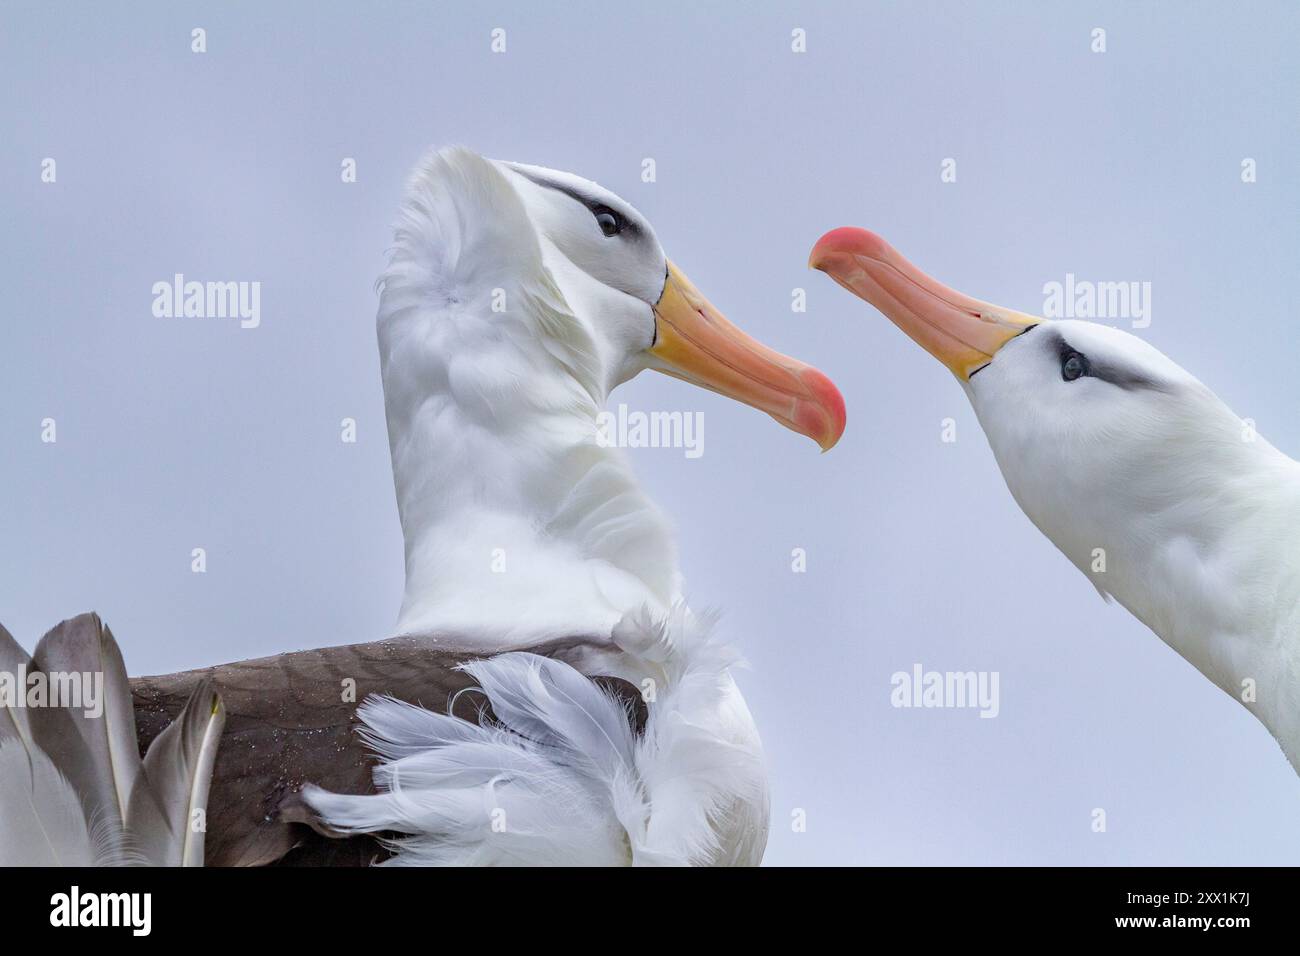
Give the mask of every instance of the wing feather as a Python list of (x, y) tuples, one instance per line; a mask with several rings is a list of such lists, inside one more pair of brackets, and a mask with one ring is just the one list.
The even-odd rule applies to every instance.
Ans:
[[(93, 794), (91, 812), (104, 808), (125, 824), (130, 799), (141, 771), (131, 692), (122, 656), (112, 634), (96, 614), (85, 614), (62, 623), (44, 636), (33, 654), (33, 663), (48, 675), (52, 673), (102, 675), (102, 715), (91, 716), (81, 707), (43, 708), (37, 714), (61, 713), (72, 719), (71, 723), (85, 745), (86, 754), (69, 754), (64, 720), (37, 732), (36, 740), (86, 798), (85, 786)], [(45, 723), (43, 718), (33, 717), (37, 727)], [(80, 764), (87, 757), (93, 766), (87, 768)]]
[(131, 801), (129, 821), (130, 829), (152, 860), (162, 865), (183, 866), (202, 866), (207, 802), (213, 767), (226, 718), (225, 707), (211, 680), (203, 680), (195, 688), (180, 715), (151, 744), (143, 762), (145, 787)]

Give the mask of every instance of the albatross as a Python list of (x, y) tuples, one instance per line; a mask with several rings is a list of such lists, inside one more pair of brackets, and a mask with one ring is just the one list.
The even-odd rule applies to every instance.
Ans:
[[(730, 672), (736, 653), (712, 634), (712, 622), (686, 608), (670, 525), (640, 489), (622, 453), (602, 440), (597, 421), (610, 391), (647, 367), (736, 399), (829, 449), (845, 429), (844, 401), (826, 375), (757, 342), (725, 319), (666, 256), (649, 221), (619, 196), (580, 176), (537, 166), (490, 160), (460, 147), (428, 155), (410, 178), (380, 296), (377, 326), (395, 489), (405, 545), (406, 584), (396, 636), (478, 655), (462, 667), (491, 709), (491, 719), (479, 722), (379, 696), (360, 706), (365, 738), (382, 759), (374, 774), (377, 793), (347, 794), (310, 786), (301, 793), (303, 817), (328, 834), (388, 833), (397, 864), (757, 864), (765, 847), (768, 815), (766, 780), (759, 734)], [(639, 732), (626, 700), (588, 677), (616, 677), (639, 688), (647, 714)], [(559, 638), (571, 639), (564, 661), (528, 650)]]
[(924, 274), (876, 234), (846, 226), (827, 233), (815, 244), (808, 263), (874, 306), (951, 371), (974, 408), (1009, 490), (1024, 513), (1105, 597), (1119, 602), (1215, 684), (1247, 707), (1275, 737), (1294, 769), (1300, 766), (1300, 466), (1243, 423), (1211, 390), (1147, 342), (1122, 330), (1079, 320), (1047, 320), (964, 296)]
[[(738, 655), (685, 602), (668, 520), (641, 491), (622, 452), (604, 440), (599, 417), (610, 390), (645, 369), (654, 369), (745, 403), (829, 450), (846, 426), (843, 399), (824, 374), (755, 341), (725, 319), (666, 256), (650, 224), (626, 201), (580, 176), (449, 148), (427, 155), (410, 178), (380, 292), (377, 327), (395, 491), (405, 545), (405, 593), (393, 635), (370, 644), (320, 648), (128, 682), (113, 641), (94, 614), (70, 619), (41, 641), (35, 659), (57, 663), (64, 644), (110, 660), (109, 722), (94, 718), (54, 728), (50, 758), (7, 741), (26, 725), (0, 726), (0, 766), (27, 770), (13, 787), (0, 774), (0, 854), (25, 835), (8, 821), (46, 783), (84, 826), (108, 808), (129, 826), (136, 801), (123, 801), (133, 774), (164, 788), (189, 779), (193, 802), (211, 806), (206, 828), (178, 831), (179, 796), (161, 792), (154, 861), (222, 864), (758, 864), (767, 841), (768, 799), (763, 754), (755, 724), (730, 673)], [(63, 745), (84, 735), (123, 760), (61, 759)], [(117, 841), (78, 855), (80, 861), (122, 862)], [(0, 639), (0, 665), (26, 660), (17, 646)]]

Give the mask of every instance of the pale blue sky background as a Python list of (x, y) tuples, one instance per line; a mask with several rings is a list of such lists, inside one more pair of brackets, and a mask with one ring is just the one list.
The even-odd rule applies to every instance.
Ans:
[[(572, 170), (616, 190), (651, 218), (668, 252), (733, 321), (829, 373), (847, 397), (849, 430), (828, 456), (755, 412), (666, 378), (644, 376), (614, 395), (636, 408), (705, 410), (705, 456), (658, 449), (634, 452), (638, 474), (677, 522), (691, 600), (725, 610), (723, 627), (753, 662), (742, 681), (769, 750), (774, 796), (768, 863), (1300, 864), (1300, 782), (1265, 729), (1117, 606), (1108, 606), (1015, 508), (964, 397), (949, 375), (874, 311), (803, 266), (812, 242), (833, 225), (870, 226), (933, 275), (979, 298), (1039, 312), (1043, 283), (1065, 277), (1153, 283), (1153, 324), (1141, 334), (1211, 385), (1281, 449), (1300, 453), (1295, 282), (1300, 247), (1297, 112), (1300, 7), (1292, 3), (938, 4), (548, 4), (5, 4), (0, 11), (0, 441), (0, 619), (28, 646), (60, 618), (94, 608), (112, 625), (134, 673), (158, 672), (296, 648), (383, 638), (395, 618), (403, 579), (374, 338), (374, 289), (405, 174), (426, 146), (459, 142), (491, 155)], [(912, 666), (1001, 672), (1001, 716), (890, 708), (889, 675)], [(154, 318), (150, 286), (178, 271), (192, 278), (262, 281), (262, 325)], [(338, 441), (343, 416), (359, 420), (358, 444)], [(808, 549), (808, 573), (789, 572), (790, 548)], [(39, 442), (42, 418), (58, 419), (58, 444)], [(57, 159), (58, 184), (39, 182), (41, 158)], [(491, 28), (507, 29), (508, 53), (489, 53)], [(340, 183), (342, 157), (358, 159), (359, 182)], [(193, 26), (207, 28), (208, 53), (189, 52)], [(208, 549), (208, 573), (189, 572), (194, 546)], [(808, 288), (808, 313), (790, 312), (793, 287)], [(1258, 183), (1240, 183), (1242, 158), (1258, 160)], [(940, 183), (942, 158), (958, 159), (958, 182)], [(1091, 808), (1107, 809), (1108, 833), (1090, 832)], [(1107, 29), (1107, 53), (1090, 53), (1090, 30)], [(940, 420), (957, 419), (957, 443), (940, 443)], [(790, 52), (792, 28), (806, 29), (808, 53)], [(807, 810), (807, 833), (790, 832), (791, 809)], [(640, 182), (640, 161), (657, 160), (658, 182)]]

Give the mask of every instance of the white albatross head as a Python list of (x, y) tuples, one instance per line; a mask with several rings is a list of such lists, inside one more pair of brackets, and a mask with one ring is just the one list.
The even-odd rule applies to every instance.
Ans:
[(409, 305), (411, 293), (438, 309), (436, 330), (427, 323), (410, 339), (403, 335), (404, 308), (380, 308), (379, 329), (384, 356), (389, 361), (432, 349), (466, 363), (488, 354), (502, 381), (480, 381), (487, 392), (506, 391), (523, 385), (521, 373), (540, 380), (546, 369), (501, 360), (501, 339), (511, 336), (522, 350), (539, 343), (548, 355), (559, 360), (596, 402), (644, 368), (653, 368), (760, 409), (793, 430), (814, 439), (825, 451), (835, 444), (845, 427), (844, 400), (820, 371), (764, 346), (727, 321), (666, 256), (652, 227), (636, 209), (609, 190), (573, 174), (530, 165), (490, 160), (462, 148), (448, 148), (428, 156), (412, 177), (392, 259), (380, 285), (398, 306)]
[(575, 315), (590, 317), (605, 381), (604, 392), (649, 367), (760, 409), (788, 428), (814, 439), (824, 451), (836, 444), (845, 426), (845, 405), (836, 387), (818, 370), (764, 346), (727, 321), (666, 256), (652, 227), (632, 205), (595, 183), (572, 174), (529, 165), (504, 163), (520, 196), (530, 224), (544, 250), (543, 259)]
[[(1077, 320), (1044, 320), (962, 295), (924, 274), (878, 236), (858, 228), (840, 228), (827, 233), (814, 246), (808, 263), (878, 309), (954, 373), (969, 398), (1013, 497), (1031, 520), (1105, 595), (1111, 595), (1220, 686), (1237, 696), (1243, 678), (1286, 685), (1286, 673), (1299, 663), (1294, 596), (1300, 585), (1292, 541), (1300, 520), (1300, 466), (1271, 446), (1197, 379), (1143, 340), (1117, 329)], [(1267, 658), (1280, 639), (1290, 642), (1295, 660), (1283, 665)], [(1295, 717), (1257, 712), (1287, 747), (1281, 725)], [(1273, 701), (1295, 697), (1291, 691), (1273, 695)], [(1299, 735), (1287, 750), (1295, 759)]]

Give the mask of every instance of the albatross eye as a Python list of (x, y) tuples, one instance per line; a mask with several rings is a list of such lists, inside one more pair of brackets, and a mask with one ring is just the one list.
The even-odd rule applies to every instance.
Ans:
[(1073, 381), (1088, 374), (1088, 365), (1086, 357), (1075, 351), (1067, 351), (1062, 357), (1061, 373), (1064, 381)]
[(618, 213), (604, 206), (596, 206), (591, 210), (603, 234), (607, 237), (618, 235), (624, 227), (625, 221)]

